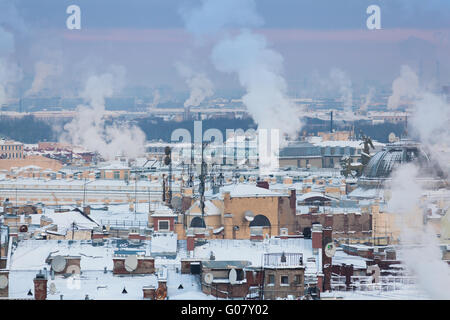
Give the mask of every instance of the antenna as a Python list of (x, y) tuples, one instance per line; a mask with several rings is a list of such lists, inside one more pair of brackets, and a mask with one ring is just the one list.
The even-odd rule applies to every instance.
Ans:
[(55, 256), (52, 260), (51, 265), (52, 269), (56, 272), (62, 272), (66, 266), (66, 261), (65, 257), (61, 256)]
[(137, 267), (138, 263), (137, 256), (135, 255), (130, 255), (125, 259), (125, 263), (124, 261), (126, 271), (131, 272), (135, 271)]
[(214, 278), (213, 274), (211, 273), (207, 273), (206, 275), (205, 273), (204, 279), (205, 283), (210, 284), (213, 282)]

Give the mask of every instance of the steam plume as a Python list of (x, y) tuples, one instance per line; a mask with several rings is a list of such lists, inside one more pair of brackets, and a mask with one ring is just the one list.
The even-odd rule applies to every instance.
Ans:
[(363, 111), (367, 111), (367, 109), (373, 98), (375, 91), (376, 90), (372, 87), (370, 87), (368, 93), (366, 94), (364, 103), (361, 105), (360, 110)]
[(52, 63), (42, 61), (38, 61), (35, 65), (35, 76), (31, 87), (26, 93), (26, 95), (32, 95), (37, 93), (42, 90), (45, 86), (47, 80), (51, 77), (60, 75), (62, 73), (62, 69), (61, 65), (55, 61)]
[(199, 37), (214, 34), (219, 35), (220, 39), (213, 49), (211, 58), (216, 69), (222, 72), (237, 74), (240, 84), (248, 91), (242, 99), (249, 112), (257, 123), (259, 128), (279, 129), (282, 134), (295, 135), (301, 128), (300, 114), (287, 97), (287, 86), (282, 74), (283, 59), (279, 53), (270, 48), (264, 36), (248, 30), (241, 30), (237, 36), (224, 35), (225, 28), (247, 28), (259, 26), (263, 23), (263, 19), (256, 13), (254, 0), (235, 0), (225, 1), (214, 0), (210, 1), (202, 1), (202, 6), (184, 14), (187, 30)]
[(393, 81), (392, 88), (392, 95), (389, 97), (387, 105), (389, 109), (394, 109), (398, 108), (403, 99), (413, 99), (417, 97), (420, 92), (419, 78), (413, 70), (407, 65), (403, 65), (400, 72), (400, 76)]
[(450, 270), (446, 262), (442, 261), (438, 242), (433, 229), (423, 224), (422, 213), (420, 209), (421, 201), (421, 197), (423, 193), (422, 187), (417, 179), (419, 170), (414, 164), (411, 163), (400, 166), (393, 174), (390, 186), (391, 192), (391, 198), (388, 203), (388, 209), (397, 215), (397, 224), (400, 228), (400, 234), (402, 246), (400, 251), (401, 259), (408, 267), (409, 270), (417, 277), (419, 286), (433, 299), (450, 299), (450, 292), (448, 289), (450, 285)]
[(177, 69), (180, 74), (185, 80), (190, 90), (190, 95), (188, 99), (184, 103), (185, 108), (192, 106), (198, 106), (207, 98), (214, 94), (214, 88), (213, 84), (207, 76), (203, 73), (195, 73), (187, 66), (181, 63), (176, 63), (175, 65)]
[(81, 92), (81, 96), (87, 101), (89, 105), (81, 105), (77, 107), (77, 114), (73, 121), (65, 125), (64, 129), (68, 131), (63, 134), (62, 140), (76, 145), (80, 145), (90, 150), (99, 152), (104, 159), (111, 159), (118, 155), (125, 155), (131, 157), (135, 157), (141, 154), (144, 150), (145, 135), (138, 127), (121, 125), (116, 124), (108, 125), (105, 122), (105, 99), (112, 96), (115, 92), (121, 89), (123, 85), (125, 72), (124, 68), (118, 67), (114, 67), (111, 72), (92, 76), (87, 80), (84, 90)]

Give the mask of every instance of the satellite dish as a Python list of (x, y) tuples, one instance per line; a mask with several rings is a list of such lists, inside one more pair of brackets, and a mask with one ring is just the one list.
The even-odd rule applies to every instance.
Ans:
[(62, 272), (66, 266), (66, 261), (65, 257), (61, 256), (55, 256), (52, 260), (51, 265), (52, 269), (56, 272)]
[(336, 247), (334, 243), (332, 242), (330, 242), (326, 244), (325, 249), (325, 255), (330, 258), (332, 258), (334, 255), (336, 251)]
[(207, 273), (206, 275), (205, 273), (204, 279), (205, 283), (210, 284), (213, 282), (214, 278), (213, 274), (211, 273)]
[(181, 208), (182, 206), (182, 198), (178, 196), (174, 196), (172, 199), (172, 206), (175, 208)]
[(245, 219), (250, 222), (252, 222), (254, 219), (254, 213), (251, 211), (249, 210), (245, 212), (244, 215)]
[(135, 270), (136, 270), (138, 263), (137, 256), (135, 255), (129, 255), (125, 260), (125, 267), (126, 271), (131, 272), (132, 272)]
[(0, 275), (0, 289), (5, 289), (8, 285), (8, 278), (4, 275)]
[(50, 284), (49, 291), (51, 295), (57, 294), (55, 293), (57, 292), (55, 283), (51, 282), (53, 283)]
[(67, 267), (66, 272), (66, 273), (71, 274), (80, 274), (81, 272), (80, 267), (77, 265), (71, 265)]
[(232, 268), (229, 272), (229, 278), (228, 276), (230, 284), (234, 285), (236, 283), (237, 279), (237, 273), (235, 268)]

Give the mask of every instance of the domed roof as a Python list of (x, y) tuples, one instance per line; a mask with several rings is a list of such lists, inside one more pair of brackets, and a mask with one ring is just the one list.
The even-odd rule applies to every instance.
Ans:
[(421, 168), (421, 175), (426, 176), (436, 176), (436, 172), (439, 176), (441, 171), (437, 166), (436, 163), (432, 162), (427, 154), (422, 149), (418, 143), (411, 140), (400, 140), (402, 141), (387, 145), (386, 148), (374, 155), (364, 169), (361, 179), (385, 179), (389, 177), (394, 169), (399, 165), (403, 163), (414, 162)]

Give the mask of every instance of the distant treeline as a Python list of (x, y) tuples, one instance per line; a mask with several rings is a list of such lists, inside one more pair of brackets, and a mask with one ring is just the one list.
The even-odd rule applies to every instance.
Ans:
[[(333, 122), (333, 129), (337, 131), (349, 131), (354, 130), (356, 136), (360, 136), (361, 133), (372, 138), (372, 139), (380, 142), (387, 143), (390, 132), (393, 133), (398, 137), (405, 135), (405, 123), (402, 122), (396, 123), (387, 122), (383, 123), (373, 124), (369, 121), (365, 120), (360, 120), (355, 122), (337, 121)], [(306, 131), (307, 134), (317, 134), (317, 132), (330, 132), (330, 121), (313, 118), (307, 118), (304, 127), (302, 128), (302, 132)]]
[[(178, 122), (167, 122), (160, 118), (144, 118), (138, 120), (138, 125), (144, 132), (148, 140), (157, 140), (170, 141), (172, 132), (177, 129), (185, 129), (189, 131), (193, 141), (194, 133), (194, 122), (193, 120)], [(222, 132), (224, 140), (226, 139), (226, 130), (231, 129), (235, 130), (240, 129), (246, 130), (250, 128), (256, 129), (256, 125), (253, 120), (249, 118), (243, 119), (238, 119), (220, 118), (218, 119), (208, 119), (202, 121), (202, 129), (203, 133), (210, 128), (214, 128), (219, 130)]]
[(20, 118), (4, 117), (0, 117), (0, 135), (1, 137), (18, 141), (25, 143), (36, 143), (40, 141), (51, 141), (55, 139), (55, 135), (53, 131), (51, 126), (47, 123), (41, 120), (34, 118), (34, 116), (25, 116)]
[[(0, 137), (4, 137), (26, 143), (36, 143), (40, 141), (54, 141), (58, 140), (57, 134), (47, 122), (37, 119), (32, 116), (25, 116), (21, 118), (0, 117)], [(335, 130), (354, 130), (357, 136), (361, 132), (375, 140), (386, 143), (389, 135), (392, 131), (398, 137), (403, 135), (405, 131), (405, 127), (404, 123), (382, 123), (373, 125), (368, 121), (359, 121), (355, 122), (337, 122), (332, 125)], [(165, 121), (160, 118), (149, 117), (136, 120), (137, 125), (141, 128), (146, 135), (147, 140), (155, 140), (170, 141), (172, 132), (177, 129), (182, 128), (187, 129), (193, 138), (194, 120), (180, 122), (170, 121)], [(203, 133), (210, 128), (214, 128), (221, 131), (225, 139), (227, 129), (241, 129), (246, 130), (250, 128), (256, 129), (257, 126), (251, 118), (239, 119), (220, 118), (214, 119), (203, 120), (202, 125)], [(322, 120), (307, 118), (301, 130), (302, 134), (315, 134), (320, 131), (330, 131), (330, 122)]]

